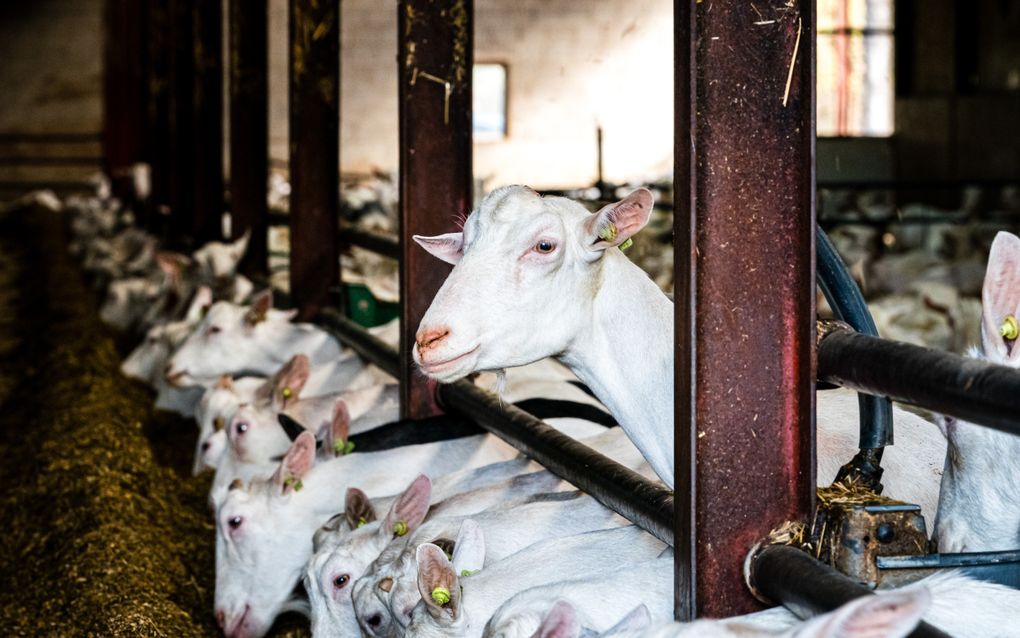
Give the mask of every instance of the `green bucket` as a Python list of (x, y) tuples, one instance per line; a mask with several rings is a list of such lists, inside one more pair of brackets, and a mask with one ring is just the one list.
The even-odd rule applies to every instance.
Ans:
[(374, 327), (385, 323), (399, 316), (399, 304), (378, 301), (364, 284), (344, 284), (344, 296), (346, 300), (347, 317), (364, 327)]

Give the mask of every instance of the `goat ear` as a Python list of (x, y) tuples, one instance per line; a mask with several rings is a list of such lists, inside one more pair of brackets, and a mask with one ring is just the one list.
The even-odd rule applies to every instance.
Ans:
[(228, 390), (234, 392), (235, 390), (232, 376), (228, 374), (225, 374), (220, 376), (215, 385), (215, 388)]
[(298, 398), (303, 387), (307, 381), (310, 373), (310, 360), (306, 354), (296, 354), (273, 376), (273, 386), (271, 390), (271, 401), (275, 409), (282, 410), (294, 403)]
[(428, 252), (441, 260), (450, 264), (456, 265), (463, 256), (463, 232), (455, 232), (432, 237), (415, 235), (411, 238)]
[(183, 278), (183, 271), (191, 262), (191, 258), (185, 255), (168, 251), (160, 251), (156, 257), (156, 263), (173, 287), (179, 285)]
[(869, 638), (875, 636), (898, 638), (908, 635), (917, 625), (930, 604), (930, 595), (927, 589), (920, 588), (915, 590), (891, 592), (886, 594), (870, 595), (857, 599), (832, 612), (809, 622), (796, 634), (797, 638)]
[(344, 514), (350, 528), (355, 529), (363, 524), (375, 521), (377, 517), (375, 510), (370, 501), (369, 497), (360, 488), (350, 487), (346, 493)]
[(350, 413), (344, 399), (337, 399), (334, 404), (331, 421), (326, 426), (326, 431), (323, 440), (327, 457), (340, 456), (346, 454), (349, 436), (350, 420)]
[(302, 487), (302, 479), (313, 466), (316, 452), (316, 441), (313, 434), (306, 431), (298, 436), (285, 455), (273, 476), (272, 481), (281, 488), (281, 494), (287, 494), (291, 491), (300, 491)]
[(618, 634), (634, 632), (640, 632), (648, 628), (651, 623), (651, 615), (649, 610), (645, 603), (637, 606), (612, 627), (602, 634), (602, 638)]
[(186, 320), (192, 322), (196, 322), (204, 317), (213, 302), (213, 297), (211, 289), (207, 286), (201, 286), (194, 295), (186, 313)]
[(431, 481), (426, 475), (419, 475), (395, 500), (382, 525), (384, 532), (388, 535), (396, 534), (402, 536), (417, 528), (423, 521), (428, 511), (431, 495)]
[(237, 258), (239, 259), (244, 256), (248, 246), (251, 235), (251, 230), (250, 228), (239, 238), (233, 242), (232, 247)]
[(647, 224), (653, 205), (653, 195), (646, 189), (642, 188), (634, 191), (621, 201), (607, 205), (585, 221), (584, 230), (590, 250), (602, 250), (622, 244), (638, 232)]
[(272, 309), (273, 305), (272, 289), (267, 289), (257, 294), (253, 300), (251, 306), (244, 319), (245, 325), (250, 328), (265, 320), (268, 312)]
[(580, 627), (575, 610), (571, 604), (563, 600), (558, 600), (546, 614), (532, 638), (577, 638), (580, 634)]
[(459, 615), (460, 599), (461, 594), (458, 577), (452, 564), (446, 557), (442, 549), (430, 542), (417, 546), (416, 555), (418, 569), (417, 576), (418, 589), (430, 615), (437, 621), (454, 622)]
[(996, 235), (990, 251), (982, 293), (982, 342), (985, 354), (990, 359), (1001, 363), (1020, 358), (1020, 349), (1011, 347), (1016, 339), (1020, 310), (1020, 238), (1010, 233), (1002, 231)]
[(458, 573), (473, 573), (481, 570), (484, 565), (485, 547), (484, 536), (480, 527), (474, 520), (466, 519), (462, 524), (456, 540), (452, 556), (452, 562)]

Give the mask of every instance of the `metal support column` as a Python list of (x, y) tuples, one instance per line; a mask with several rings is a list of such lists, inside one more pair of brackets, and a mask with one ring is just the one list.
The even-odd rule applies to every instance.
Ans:
[(813, 396), (814, 294), (814, 0), (775, 4), (729, 3), (677, 0), (675, 5), (676, 105), (675, 185), (678, 196), (675, 220), (676, 268), (676, 612), (679, 619), (749, 612), (759, 607), (742, 583), (741, 562), (750, 546), (786, 519), (806, 519), (812, 505), (814, 487)]
[(169, 240), (171, 246), (179, 247), (192, 243), (192, 238), (195, 186), (194, 150), (195, 130), (193, 97), (195, 75), (193, 50), (194, 38), (192, 7), (196, 0), (171, 0), (171, 37), (172, 49), (170, 93), (171, 106), (170, 159), (170, 201)]
[(339, 0), (289, 0), (289, 67), (290, 77), (289, 132), (291, 195), (290, 202), (291, 235), (290, 292), (301, 319), (309, 319), (337, 297), (331, 295), (339, 282), (338, 244), (337, 240), (339, 184)]
[(222, 217), (224, 206), (223, 151), (223, 52), (222, 39), (223, 19), (221, 2), (217, 0), (195, 0), (193, 9), (195, 85), (193, 99), (195, 119), (193, 157), (195, 176), (195, 190), (192, 235), (198, 244), (222, 238)]
[(231, 204), (231, 239), (238, 239), (247, 231), (251, 232), (247, 252), (240, 269), (246, 276), (261, 279), (268, 278), (268, 255), (267, 244), (268, 222), (267, 187), (268, 169), (268, 92), (267, 77), (268, 0), (230, 0), (229, 8), (230, 50), (230, 182)]
[(435, 402), (434, 387), (410, 364), (415, 335), (421, 319), (451, 268), (427, 254), (410, 239), (413, 234), (433, 235), (449, 232), (472, 208), (472, 173), (471, 82), (473, 50), (473, 0), (401, 0), (398, 6), (399, 51), (398, 56), (400, 139), (400, 204), (403, 257), (401, 263), (401, 299), (402, 413), (405, 418), (424, 418), (441, 412)]
[(146, 131), (148, 136), (147, 159), (151, 169), (150, 181), (151, 187), (149, 204), (152, 215), (147, 226), (154, 231), (161, 227), (163, 218), (160, 214), (170, 206), (170, 163), (172, 142), (171, 133), (171, 100), (170, 87), (172, 52), (173, 48), (170, 28), (171, 0), (149, 0), (148, 30), (149, 74), (148, 109)]
[(146, 47), (143, 38), (146, 15), (146, 4), (131, 0), (106, 0), (104, 19), (104, 143), (105, 171), (113, 183), (114, 195), (129, 198), (132, 194), (131, 165), (143, 160), (145, 136), (144, 129), (147, 96), (147, 84), (145, 78)]

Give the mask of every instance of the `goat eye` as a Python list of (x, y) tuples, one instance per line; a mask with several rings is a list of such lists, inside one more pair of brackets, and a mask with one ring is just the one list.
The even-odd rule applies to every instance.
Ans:
[(335, 577), (333, 581), (335, 588), (340, 589), (347, 585), (350, 579), (348, 574), (342, 574)]
[(535, 246), (535, 250), (540, 253), (547, 254), (552, 252), (556, 247), (554, 243), (550, 241), (546, 240), (540, 240)]
[(242, 517), (236, 516), (229, 519), (228, 524), (231, 529), (234, 530), (238, 529), (242, 523)]
[(219, 333), (223, 330), (218, 326), (210, 326), (207, 331), (207, 334), (212, 335), (214, 335)]
[(247, 423), (242, 422), (237, 424), (236, 429), (237, 434), (243, 434), (248, 431), (249, 427)]

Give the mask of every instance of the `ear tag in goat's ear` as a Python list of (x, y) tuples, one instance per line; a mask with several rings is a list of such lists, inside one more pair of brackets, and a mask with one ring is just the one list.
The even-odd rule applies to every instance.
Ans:
[(225, 426), (225, 420), (223, 416), (218, 416), (214, 418), (213, 426), (215, 431), (222, 431)]
[(293, 394), (292, 390), (288, 385), (281, 390), (281, 394), (284, 400), (292, 398)]
[(394, 525), (394, 534), (398, 537), (402, 537), (408, 533), (408, 524), (404, 521), (397, 521)]
[(999, 329), (1000, 335), (1007, 340), (1016, 340), (1020, 335), (1020, 325), (1014, 315), (1007, 315)]
[(353, 441), (346, 441), (338, 440), (334, 442), (334, 451), (336, 455), (341, 456), (349, 454), (353, 452), (355, 445)]
[(361, 528), (367, 524), (367, 520), (362, 516), (363, 517), (359, 517), (356, 528)]
[(434, 602), (439, 605), (445, 605), (449, 603), (452, 598), (448, 589), (443, 587), (437, 587), (432, 590), (431, 596)]
[(471, 570), (465, 569), (460, 572), (460, 576), (463, 577), (467, 577), (472, 575), (476, 573), (480, 570)]
[(295, 492), (299, 492), (303, 488), (303, 484), (300, 478), (293, 475), (290, 475), (285, 479), (284, 484), (287, 487), (292, 488)]
[(599, 231), (599, 238), (603, 240), (608, 242), (612, 242), (616, 240), (617, 234), (617, 229), (614, 223), (610, 223)]
[(633, 238), (628, 238), (621, 244), (620, 244), (619, 248), (621, 251), (625, 251), (632, 247), (633, 243)]

